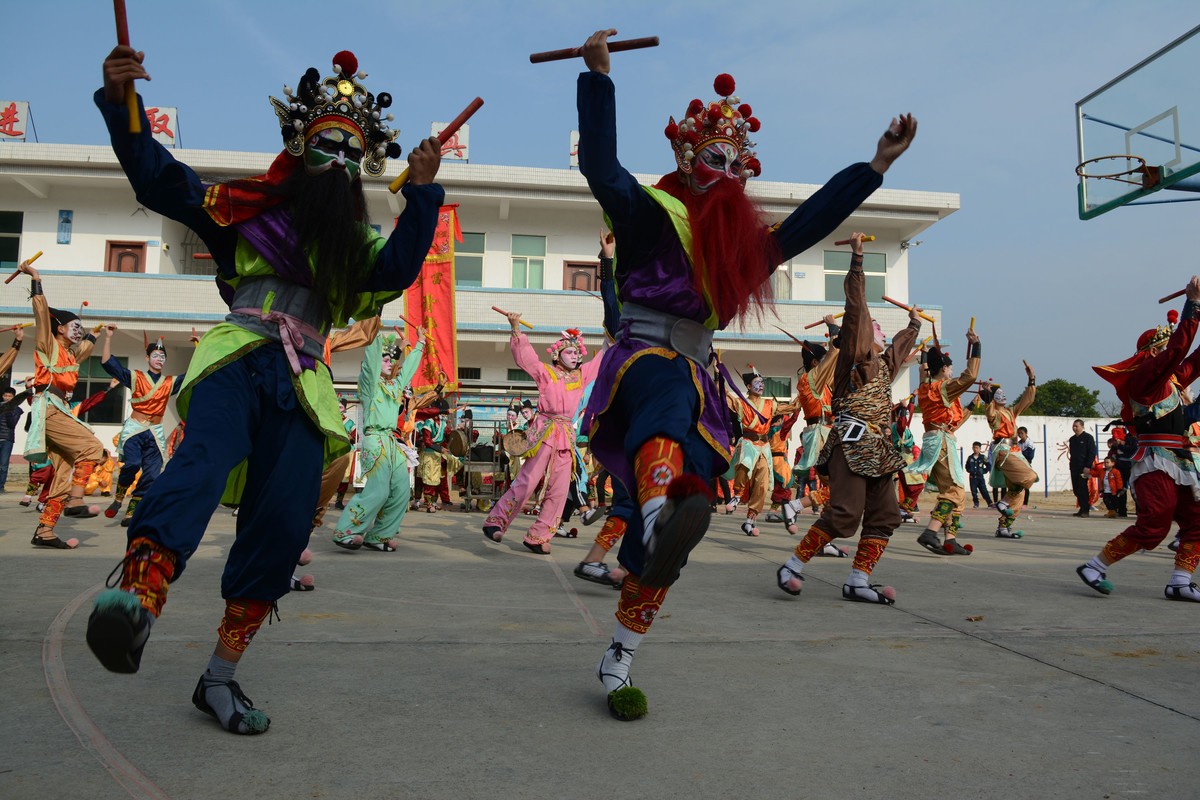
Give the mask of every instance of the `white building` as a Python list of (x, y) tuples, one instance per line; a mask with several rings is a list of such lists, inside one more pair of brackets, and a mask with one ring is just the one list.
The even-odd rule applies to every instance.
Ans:
[[(212, 282), (213, 262), (196, 258), (204, 246), (181, 225), (140, 207), (110, 147), (25, 143), (0, 143), (0, 265), (8, 271), (39, 250), (45, 252), (37, 264), (51, 305), (75, 310), (86, 300), (85, 321), (120, 325), (113, 352), (134, 367), (143, 367), (143, 335), (164, 337), (169, 354), (168, 372), (185, 370), (191, 330), (205, 331), (227, 313)], [(601, 212), (578, 171), (443, 162), (439, 177), (450, 203), (457, 203), (465, 241), (456, 248), (457, 318), (462, 403), (497, 407), (518, 390), (531, 395), (534, 385), (514, 365), (508, 351), (508, 325), (491, 307), (522, 311), (536, 329), (529, 333), (536, 347), (547, 347), (564, 327), (581, 327), (590, 342), (600, 343), (602, 308), (599, 300), (580, 289), (594, 289)], [(832, 244), (858, 228), (878, 237), (867, 246), (868, 294), (908, 300), (909, 242), (960, 206), (958, 194), (880, 189), (832, 237), (780, 267), (774, 278), (778, 316), (717, 334), (715, 342), (732, 373), (753, 362), (778, 395), (791, 395), (800, 358), (795, 344), (775, 326), (803, 338), (803, 325), (840, 310), (847, 249)], [(180, 149), (173, 153), (207, 180), (225, 180), (265, 173), (275, 154)], [(751, 192), (774, 218), (784, 218), (820, 186), (755, 180)], [(385, 188), (400, 166), (393, 163), (386, 178), (370, 182), (367, 194), (372, 220), (387, 229), (404, 201)], [(25, 278), (0, 289), (0, 327), (31, 319)], [(90, 413), (104, 441), (115, 434), (127, 393), (119, 391), (116, 398)], [(349, 390), (356, 378), (360, 355), (352, 352), (334, 356), (334, 380)], [(904, 310), (880, 302), (872, 311), (887, 331), (898, 330), (908, 322)], [(83, 366), (79, 396), (108, 384), (97, 360)], [(32, 346), (26, 345), (14, 368), (13, 381), (32, 373)], [(385, 309), (385, 324), (399, 326), (400, 301)], [(926, 307), (940, 323), (939, 307)], [(638, 176), (651, 184), (658, 176)]]

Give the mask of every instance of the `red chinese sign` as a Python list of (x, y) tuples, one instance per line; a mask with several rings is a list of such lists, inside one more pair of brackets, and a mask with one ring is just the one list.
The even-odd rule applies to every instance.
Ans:
[(405, 294), (405, 316), (410, 323), (405, 331), (409, 343), (415, 343), (417, 334), (414, 325), (425, 329), (427, 338), (425, 352), (413, 382), (413, 391), (419, 394), (443, 382), (447, 393), (458, 389), (457, 365), (458, 359), (456, 329), (455, 296), (454, 242), (463, 240), (457, 212), (457, 204), (441, 206), (434, 239), (419, 276)]
[(177, 109), (173, 107), (149, 107), (145, 109), (149, 130), (155, 140), (164, 145), (170, 147), (178, 147), (178, 128)]
[[(444, 158), (456, 160), (465, 162), (469, 160), (469, 148), (470, 126), (465, 124), (442, 145), (441, 154)], [(448, 123), (433, 122), (431, 128), (431, 135), (440, 137), (441, 133), (448, 127)]]
[(25, 129), (28, 118), (28, 103), (15, 101), (4, 102), (0, 100), (0, 138), (15, 141), (25, 141), (26, 137)]

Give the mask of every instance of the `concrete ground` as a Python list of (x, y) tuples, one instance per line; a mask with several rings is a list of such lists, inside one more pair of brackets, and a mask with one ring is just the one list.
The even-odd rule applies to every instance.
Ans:
[(91, 599), (124, 551), (124, 530), (105, 518), (63, 523), (62, 534), (83, 540), (75, 552), (36, 550), (29, 543), (36, 517), (9, 492), (0, 507), (0, 670), (3, 681), (0, 797), (7, 798), (511, 798), (687, 797), (692, 798), (1089, 798), (1196, 796), (1193, 761), (1200, 724), (1198, 606), (1162, 599), (1172, 559), (1165, 549), (1132, 557), (1110, 572), (1117, 593), (1104, 598), (1081, 584), (1073, 571), (1121, 527), (1122, 520), (1076, 519), (1044, 502), (1024, 520), (1025, 540), (996, 540), (992, 512), (968, 510), (964, 539), (977, 547), (971, 557), (937, 557), (915, 545), (918, 525), (902, 526), (874, 576), (899, 591), (894, 608), (846, 602), (839, 595), (850, 559), (815, 558), (801, 598), (777, 590), (773, 573), (797, 541), (775, 524), (753, 539), (739, 534), (740, 516), (718, 515), (636, 657), (632, 677), (650, 698), (650, 716), (628, 724), (609, 718), (594, 668), (611, 632), (617, 592), (572, 577), (595, 529), (555, 544), (550, 558), (529, 554), (518, 543), (529, 518), (521, 519), (501, 546), (484, 542), (478, 513), (410, 514), (395, 554), (338, 550), (323, 530), (313, 541), (317, 590), (281, 600), (282, 621), (263, 629), (238, 671), (243, 690), (273, 718), (271, 731), (259, 737), (233, 737), (191, 706), (190, 695), (212, 648), (223, 607), (217, 584), (235, 520), (220, 509), (154, 629), (139, 675), (114, 675), (101, 669), (83, 643)]

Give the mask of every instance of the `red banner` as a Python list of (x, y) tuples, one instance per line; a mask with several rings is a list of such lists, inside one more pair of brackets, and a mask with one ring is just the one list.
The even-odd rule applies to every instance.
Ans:
[(406, 338), (410, 344), (415, 343), (417, 336), (416, 326), (426, 329), (427, 340), (424, 354), (413, 382), (413, 391), (419, 394), (443, 382), (447, 393), (458, 389), (457, 367), (458, 359), (456, 329), (454, 251), (454, 241), (463, 241), (457, 213), (457, 203), (440, 207), (437, 228), (432, 245), (419, 276), (405, 294)]

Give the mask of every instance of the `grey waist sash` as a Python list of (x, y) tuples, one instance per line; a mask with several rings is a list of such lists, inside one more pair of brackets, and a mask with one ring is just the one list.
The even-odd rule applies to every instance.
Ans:
[(692, 360), (703, 367), (707, 366), (712, 344), (713, 332), (694, 320), (679, 317), (631, 303), (624, 303), (621, 308), (621, 336), (644, 341), (650, 344), (669, 348)]
[[(327, 304), (310, 289), (274, 276), (242, 280), (235, 292), (226, 321), (274, 341), (283, 343), (291, 361), (293, 352), (303, 353), (319, 361), (323, 359), (326, 336), (329, 326), (329, 314)], [(269, 307), (264, 311), (268, 296), (273, 294)]]

